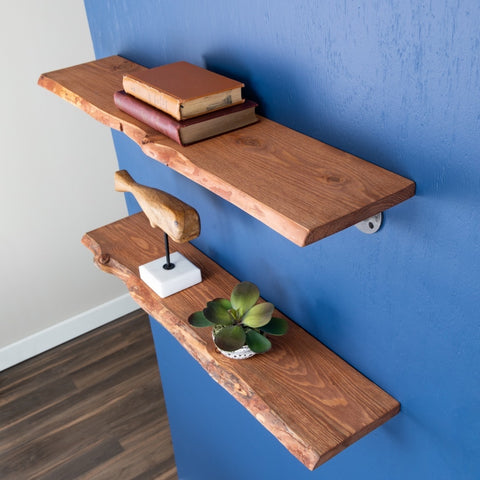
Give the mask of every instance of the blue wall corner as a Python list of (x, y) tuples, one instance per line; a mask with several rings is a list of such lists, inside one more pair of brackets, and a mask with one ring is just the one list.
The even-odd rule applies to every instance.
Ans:
[[(263, 0), (159, 3), (152, 0), (84, 0), (97, 57), (120, 54), (149, 67), (183, 58), (244, 81), (248, 86), (247, 94), (260, 102), (263, 115), (407, 177), (417, 182), (417, 196), (387, 211), (383, 228), (371, 237), (351, 228), (301, 249), (235, 207), (148, 157), (122, 133), (113, 132), (120, 167), (128, 169), (137, 181), (163, 188), (192, 204), (201, 214), (203, 235), (193, 243), (238, 278), (258, 283), (262, 295), (402, 403), (402, 413), (316, 470), (310, 473), (196, 365), (160, 326), (152, 324), (165, 392), (180, 478), (234, 480), (246, 477), (250, 464), (237, 465), (237, 453), (252, 459), (261, 474), (256, 478), (299, 479), (390, 479), (477, 480), (480, 476), (480, 330), (479, 326), (480, 218), (478, 199), (480, 188), (480, 94), (480, 29), (480, 4), (472, 0), (423, 3), (399, 2), (278, 2)], [(219, 411), (229, 415), (236, 426), (237, 441), (226, 442), (227, 426), (219, 420)], [(233, 459), (217, 452), (227, 445)], [(131, 212), (137, 208), (132, 198), (126, 198)]]

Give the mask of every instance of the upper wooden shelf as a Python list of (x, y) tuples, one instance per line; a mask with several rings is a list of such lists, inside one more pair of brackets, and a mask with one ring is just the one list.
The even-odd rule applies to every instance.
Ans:
[(273, 348), (270, 352), (240, 361), (226, 358), (215, 350), (210, 329), (196, 329), (190, 326), (187, 319), (190, 314), (203, 308), (207, 301), (219, 297), (229, 297), (231, 291), (238, 281), (190, 244), (172, 244), (172, 249), (180, 252), (202, 270), (203, 282), (161, 300), (139, 277), (138, 266), (165, 255), (162, 230), (151, 228), (145, 214), (139, 213), (85, 234), (82, 241), (94, 254), (95, 262), (101, 269), (122, 278), (135, 301), (168, 330), (214, 379), (234, 397), (294, 455), (310, 469), (314, 469), (398, 413), (400, 406), (397, 401), (349, 365), (299, 326), (289, 320), (289, 332), (283, 337), (272, 337)]
[(414, 182), (265, 118), (261, 117), (257, 124), (192, 145), (183, 147), (118, 109), (113, 103), (113, 93), (122, 88), (122, 77), (125, 72), (142, 70), (146, 68), (119, 56), (114, 56), (41, 75), (38, 83), (86, 112), (97, 120), (114, 129), (122, 131), (136, 142), (146, 154), (210, 190), (253, 216), (299, 246), (304, 246), (351, 226), (391, 207), (413, 196), (415, 192)]

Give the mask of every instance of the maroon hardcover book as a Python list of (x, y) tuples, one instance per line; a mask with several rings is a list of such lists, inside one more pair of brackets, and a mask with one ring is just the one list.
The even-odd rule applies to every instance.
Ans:
[(121, 110), (158, 131), (182, 145), (186, 145), (252, 124), (258, 120), (255, 114), (256, 103), (247, 99), (244, 103), (185, 120), (179, 121), (167, 114), (129, 94), (122, 90), (114, 93), (114, 103)]

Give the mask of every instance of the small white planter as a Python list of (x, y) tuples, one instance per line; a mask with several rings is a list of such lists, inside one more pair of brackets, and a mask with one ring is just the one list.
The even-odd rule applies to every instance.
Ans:
[(256, 354), (256, 353), (251, 350), (246, 344), (242, 347), (234, 351), (225, 351), (217, 347), (216, 347), (218, 351), (228, 358), (240, 360), (249, 358)]
[[(239, 349), (232, 351), (226, 351), (221, 349), (215, 344), (216, 349), (222, 354), (228, 358), (240, 360), (249, 358), (255, 355), (256, 353), (251, 350), (248, 346), (249, 345), (245, 345)], [(212, 338), (214, 341), (214, 335), (212, 331)]]

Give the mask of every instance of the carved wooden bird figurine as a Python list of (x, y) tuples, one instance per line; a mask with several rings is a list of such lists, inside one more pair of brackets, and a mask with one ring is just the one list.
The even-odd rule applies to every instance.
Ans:
[(200, 234), (200, 220), (197, 211), (192, 207), (170, 194), (158, 189), (136, 183), (126, 170), (115, 171), (114, 182), (115, 190), (121, 192), (129, 192), (133, 194), (142, 209), (149, 220), (152, 227), (158, 227), (166, 233), (170, 238), (179, 243), (183, 243), (197, 238)]

